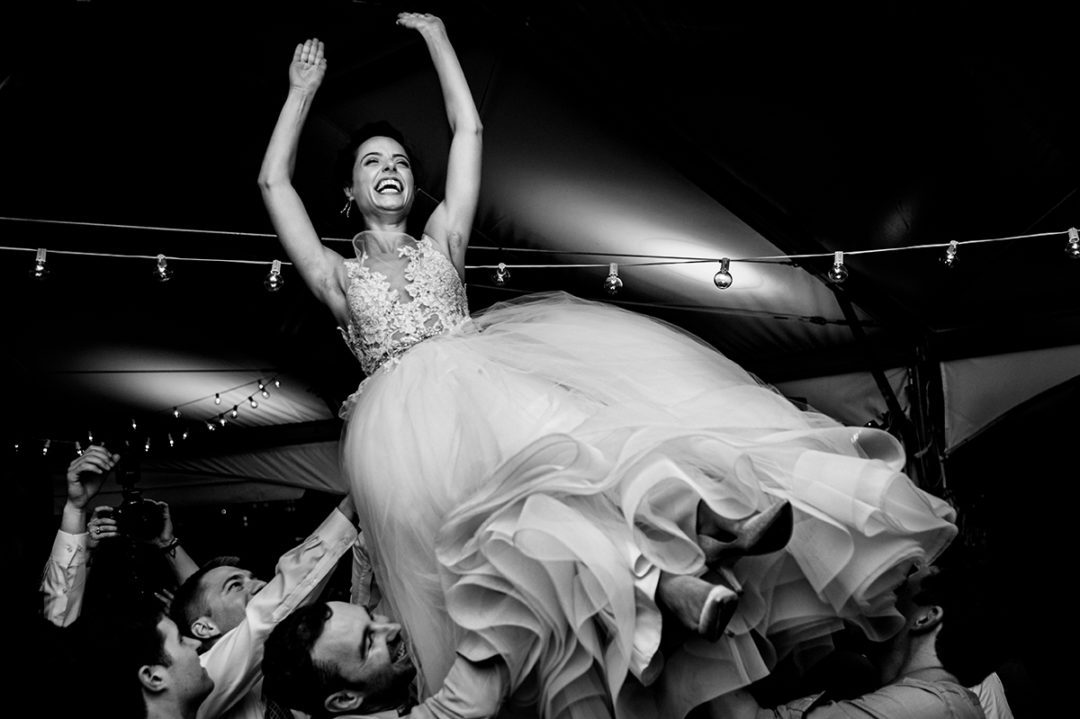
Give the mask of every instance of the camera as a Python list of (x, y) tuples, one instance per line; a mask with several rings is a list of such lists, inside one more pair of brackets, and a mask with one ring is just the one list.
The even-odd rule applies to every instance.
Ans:
[(141, 474), (137, 463), (125, 458), (120, 461), (115, 469), (118, 482), (121, 486), (122, 500), (113, 515), (116, 520), (119, 533), (123, 536), (142, 541), (149, 541), (159, 536), (164, 528), (164, 512), (161, 506), (143, 497), (141, 491), (135, 487)]

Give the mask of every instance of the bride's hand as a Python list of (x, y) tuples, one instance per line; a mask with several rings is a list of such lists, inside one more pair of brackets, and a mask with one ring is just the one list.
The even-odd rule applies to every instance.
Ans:
[(445, 33), (445, 28), (441, 19), (429, 13), (407, 13), (403, 12), (398, 15), (397, 24), (407, 28), (414, 29), (421, 32), (430, 31), (437, 31)]
[(322, 42), (314, 38), (297, 45), (289, 69), (290, 86), (303, 90), (314, 92), (322, 82), (327, 66), (327, 61), (324, 55), (324, 46)]

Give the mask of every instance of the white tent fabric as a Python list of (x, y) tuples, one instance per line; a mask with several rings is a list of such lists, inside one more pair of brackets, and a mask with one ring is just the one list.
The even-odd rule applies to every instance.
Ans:
[[(777, 383), (776, 388), (788, 398), (807, 405), (846, 425), (864, 425), (871, 421), (879, 420), (887, 410), (887, 404), (870, 372), (862, 372), (827, 376)], [(909, 371), (905, 368), (893, 368), (885, 371), (885, 377), (905, 414), (909, 413), (910, 407), (903, 389), (909, 379)]]
[[(137, 486), (146, 497), (167, 502), (171, 507), (190, 505), (223, 504), (297, 499), (307, 489), (336, 494), (345, 493), (338, 460), (338, 444), (337, 440), (290, 445), (255, 451), (187, 460), (148, 463), (144, 465)], [(96, 503), (115, 506), (121, 502), (121, 488), (109, 478)], [(66, 497), (65, 481), (62, 474), (53, 479), (55, 509), (59, 511)]]
[(1080, 375), (1080, 344), (1039, 350), (970, 358), (941, 363), (941, 374), (945, 400), (945, 416), (946, 454), (950, 453), (972, 438), (1010, 410), (1042, 392)]

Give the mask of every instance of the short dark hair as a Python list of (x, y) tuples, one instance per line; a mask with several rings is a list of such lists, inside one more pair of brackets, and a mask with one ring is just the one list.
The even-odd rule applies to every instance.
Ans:
[(94, 658), (89, 669), (88, 686), (94, 687), (94, 695), (102, 697), (102, 711), (120, 719), (146, 719), (147, 711), (142, 684), (138, 676), (140, 668), (145, 665), (169, 666), (171, 661), (164, 648), (165, 638), (158, 626), (165, 616), (163, 608), (157, 601), (145, 600), (136, 605), (129, 605), (121, 611), (108, 611), (96, 618), (92, 625), (81, 626), (80, 645), (85, 653)]
[(410, 162), (415, 183), (418, 187), (422, 185), (422, 168), (419, 160), (403, 133), (396, 127), (385, 119), (366, 123), (350, 133), (349, 139), (339, 151), (335, 166), (335, 179), (339, 187), (348, 188), (352, 186), (353, 169), (357, 158), (357, 153), (361, 145), (372, 137), (387, 137), (396, 141), (404, 148)]
[(346, 684), (330, 664), (313, 660), (312, 651), (333, 612), (327, 603), (322, 601), (295, 609), (272, 629), (265, 643), (262, 664), (264, 692), (268, 698), (287, 707), (305, 712), (315, 717), (326, 716), (325, 699), (334, 692), (346, 688)]
[[(206, 614), (208, 610), (203, 579), (210, 570), (224, 566), (241, 566), (239, 557), (233, 556), (227, 556), (223, 555), (212, 559), (200, 566), (198, 570), (186, 579), (175, 592), (170, 607), (170, 617), (177, 625), (181, 635), (194, 637), (191, 627), (195, 620)], [(205, 642), (202, 646), (208, 648)]]
[(938, 571), (923, 578), (911, 600), (921, 606), (940, 606), (943, 612), (941, 627), (936, 638), (935, 648), (942, 665), (966, 686), (977, 683), (993, 669), (999, 649), (994, 629), (999, 625), (990, 606), (984, 597), (985, 567), (977, 563), (969, 565), (956, 564), (938, 567)]

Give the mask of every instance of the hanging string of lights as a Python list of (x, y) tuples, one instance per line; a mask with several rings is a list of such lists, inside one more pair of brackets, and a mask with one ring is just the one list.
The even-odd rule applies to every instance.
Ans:
[[(267, 378), (261, 377), (165, 408), (141, 415), (140, 419), (131, 418), (129, 437), (138, 436), (142, 451), (148, 454), (161, 443), (171, 449), (189, 439), (193, 430), (201, 429), (207, 432), (214, 432), (237, 420), (242, 411), (254, 410), (260, 407), (259, 397), (264, 401), (271, 398), (270, 386), (281, 388), (281, 378), (273, 373)], [(69, 451), (75, 455), (81, 455), (86, 448), (96, 443), (94, 431), (89, 429), (84, 439), (45, 437), (21, 438), (13, 442), (12, 447), (16, 453), (24, 451), (40, 451), (43, 456), (48, 456), (50, 452)], [(250, 386), (255, 388), (242, 400), (222, 409), (223, 396), (235, 395), (239, 390), (242, 396)], [(149, 425), (151, 429), (142, 434), (136, 435), (141, 425)], [(207, 403), (212, 407), (210, 412), (205, 412)]]
[[(1080, 233), (1073, 227), (1066, 230), (991, 238), (912, 245), (897, 247), (768, 256), (734, 257), (704, 257), (638, 254), (471, 245), (470, 251), (491, 251), (499, 253), (541, 253), (549, 256), (570, 255), (582, 257), (619, 258), (623, 262), (569, 263), (494, 263), (466, 264), (466, 270), (494, 270), (491, 279), (496, 286), (504, 287), (510, 279), (512, 269), (549, 269), (608, 268), (603, 285), (607, 294), (616, 295), (625, 285), (618, 268), (713, 263), (720, 265), (712, 281), (718, 289), (725, 290), (735, 285), (735, 276), (731, 269), (732, 263), (754, 263), (794, 265), (803, 260), (832, 259), (832, 264), (825, 276), (836, 285), (842, 283), (850, 276), (844, 258), (864, 255), (945, 249), (940, 261), (950, 269), (956, 264), (960, 246), (1007, 242), (1060, 235), (1066, 236), (1064, 254), (1073, 259), (1080, 259)], [(35, 261), (29, 272), (32, 278), (43, 280), (49, 275), (48, 254), (154, 260), (153, 276), (160, 282), (168, 282), (175, 274), (168, 262), (210, 262), (269, 266), (263, 285), (268, 292), (276, 292), (284, 286), (281, 268), (292, 263), (274, 259), (270, 261), (223, 258), (216, 258), (95, 252), (23, 247), (0, 246), (0, 251), (35, 252)], [(275, 239), (273, 234), (141, 226), (1, 217), (0, 221), (41, 223), (113, 229), (126, 229), (267, 238)], [(353, 242), (344, 238), (325, 238), (326, 243)]]

